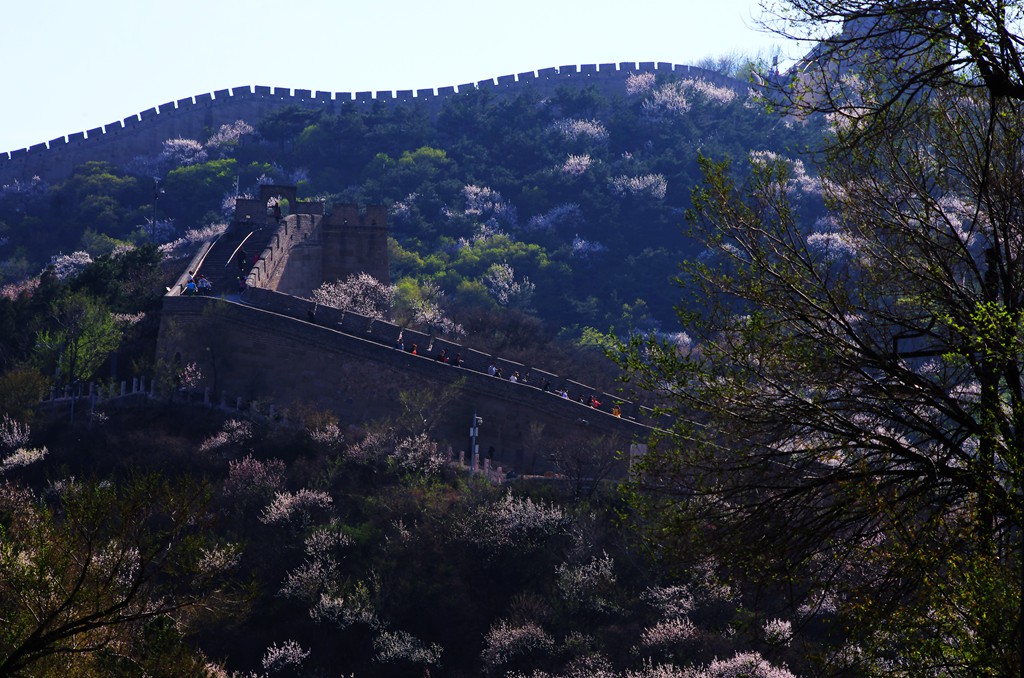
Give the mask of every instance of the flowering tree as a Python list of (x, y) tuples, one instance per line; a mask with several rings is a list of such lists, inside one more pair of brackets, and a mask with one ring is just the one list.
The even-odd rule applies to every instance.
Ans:
[[(186, 483), (174, 484), (151, 477), (139, 479), (119, 489), (108, 483), (64, 483), (44, 502), (31, 492), (9, 484), (0, 488), (0, 523), (4, 529), (4, 543), (0, 553), (0, 604), (4, 611), (3, 632), (0, 636), (0, 672), (4, 675), (56, 675), (73, 666), (78, 672), (99, 673), (139, 671), (141, 660), (152, 666), (162, 656), (169, 674), (195, 675), (200, 672), (180, 635), (194, 622), (241, 599), (229, 582), (230, 571), (208, 557), (212, 543), (202, 488)], [(153, 635), (153, 630), (164, 625), (175, 633)]]
[[(813, 592), (830, 591), (860, 648), (846, 655), (873, 670), (896, 666), (911, 674), (939, 664), (946, 676), (1019, 673), (1024, 652), (1024, 613), (1021, 592), (1024, 462), (1024, 269), (1020, 267), (1024, 183), (1020, 150), (1024, 104), (1009, 80), (985, 73), (996, 55), (983, 55), (971, 66), (959, 61), (977, 52), (976, 44), (955, 55), (925, 50), (934, 34), (911, 12), (903, 42), (923, 45), (917, 58), (874, 64), (851, 89), (813, 90), (808, 95), (833, 95), (841, 106), (830, 119), (831, 144), (822, 155), (820, 185), (831, 215), (816, 234), (789, 198), (806, 177), (790, 160), (760, 155), (751, 158), (751, 177), (739, 186), (727, 165), (702, 158), (706, 184), (694, 194), (696, 224), (710, 255), (691, 263), (685, 280), (693, 285), (695, 302), (683, 308), (692, 342), (688, 348), (655, 340), (633, 343), (630, 365), (678, 417), (674, 442), (662, 441), (643, 463), (643, 480), (663, 515), (713, 526), (719, 547), (732, 535), (735, 561), (797, 567)], [(976, 72), (972, 88), (929, 69), (957, 63)], [(918, 79), (913, 95), (879, 73)], [(900, 11), (876, 17), (889, 37)], [(871, 105), (854, 115), (851, 98)], [(798, 6), (839, 6), (847, 3), (793, 3)]]
[(523, 310), (527, 310), (530, 306), (536, 287), (525, 275), (518, 281), (516, 281), (514, 268), (507, 263), (493, 264), (488, 271), (484, 281), (489, 291), (499, 305)]
[(203, 144), (193, 139), (176, 138), (164, 141), (160, 159), (163, 166), (169, 169), (198, 164), (205, 162), (208, 156)]
[(368, 273), (352, 274), (343, 281), (326, 282), (312, 292), (312, 300), (325, 306), (353, 312), (366, 316), (382, 320), (387, 319), (392, 306), (395, 290), (394, 286), (384, 284)]

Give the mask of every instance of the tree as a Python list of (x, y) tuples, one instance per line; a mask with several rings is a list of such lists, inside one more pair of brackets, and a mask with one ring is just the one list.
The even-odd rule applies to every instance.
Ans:
[[(814, 41), (816, 46), (781, 79), (768, 77), (786, 107), (805, 115), (816, 111), (851, 119), (872, 118), (878, 114), (898, 117), (912, 103), (940, 92), (968, 95), (974, 92), (987, 99), (994, 114), (1002, 101), (1024, 100), (1024, 59), (1021, 54), (1024, 5), (1017, 1), (929, 0), (923, 1), (893, 0), (865, 3), (854, 0), (779, 0), (765, 3), (766, 13), (761, 25), (783, 37)], [(864, 134), (883, 131), (884, 127), (866, 126), (857, 129)], [(859, 136), (851, 136), (848, 141), (855, 144)]]
[[(739, 185), (728, 163), (701, 158), (706, 182), (694, 195), (693, 222), (707, 249), (680, 281), (695, 286), (694, 303), (680, 310), (690, 344), (635, 339), (626, 360), (636, 378), (662, 395), (677, 424), (640, 464), (638, 505), (661, 540), (685, 524), (732, 548), (732, 567), (773, 582), (811, 610), (833, 600), (864, 672), (889, 674), (1016, 675), (1023, 669), (1024, 610), (1021, 606), (1024, 451), (1024, 276), (1020, 260), (1024, 231), (1023, 101), (1018, 57), (1020, 6), (1001, 3), (793, 2), (799, 24), (815, 27), (835, 16), (848, 29), (812, 52), (817, 75), (801, 100), (830, 113), (830, 142), (817, 160), (828, 215), (812, 225), (794, 205), (795, 166), (775, 156), (752, 154), (750, 177)], [(825, 64), (825, 56), (846, 60), (844, 69)]]
[(106, 358), (117, 348), (121, 335), (116, 323), (107, 308), (94, 298), (82, 293), (72, 293), (57, 300), (51, 305), (50, 314), (54, 328), (40, 331), (37, 337), (36, 350), (39, 357), (48, 365), (54, 366), (58, 382), (66, 384), (90, 379)]
[(120, 489), (107, 482), (63, 481), (46, 501), (30, 491), (8, 484), (0, 492), (0, 524), (4, 537), (0, 558), (0, 605), (5, 620), (0, 635), (0, 675), (197, 675), (202, 672), (202, 656), (182, 646), (182, 634), (201, 618), (217, 610), (225, 610), (244, 599), (227, 579), (238, 556), (231, 547), (213, 543), (205, 507), (207, 494), (200, 484), (147, 478), (133, 480)]
[(383, 283), (367, 273), (349, 275), (344, 281), (324, 282), (311, 295), (314, 302), (325, 306), (355, 313), (379, 320), (385, 320), (390, 314), (395, 292), (394, 286)]

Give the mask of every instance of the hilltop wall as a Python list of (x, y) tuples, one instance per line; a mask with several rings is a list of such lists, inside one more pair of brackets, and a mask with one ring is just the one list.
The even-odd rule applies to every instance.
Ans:
[(345, 314), (337, 324), (318, 314), (317, 322), (307, 322), (270, 309), (276, 305), (303, 305), (303, 300), (263, 290), (251, 290), (259, 307), (208, 297), (165, 296), (157, 357), (175, 364), (197, 363), (217, 397), (221, 393), (241, 394), (247, 401), (273, 402), (283, 407), (305, 404), (335, 413), (343, 424), (358, 424), (394, 417), (401, 392), (428, 398), (450, 385), (461, 383), (460, 395), (437, 412), (437, 434), (442, 440), (465, 441), (462, 449), (469, 450), (468, 428), (474, 414), (483, 418), (479, 441), (481, 452), (495, 463), (527, 473), (550, 469), (542, 452), (578, 435), (594, 443), (600, 437), (624, 450), (632, 440), (646, 439), (652, 430), (635, 421), (611, 416), (541, 390), (495, 378), (467, 367), (461, 369), (377, 343), (371, 336), (392, 331), (386, 322), (375, 330), (368, 319)]
[(479, 90), (512, 95), (531, 90), (543, 96), (551, 95), (562, 85), (595, 86), (609, 95), (625, 95), (625, 81), (629, 74), (647, 72), (676, 74), (685, 77), (698, 77), (745, 92), (746, 83), (701, 68), (658, 62), (571, 65), (525, 72), (472, 83), (429, 89), (365, 92), (330, 92), (262, 86), (249, 86), (226, 89), (165, 103), (100, 127), (59, 137), (27, 148), (0, 153), (0, 186), (38, 176), (47, 181), (57, 181), (69, 176), (74, 167), (90, 160), (103, 159), (123, 166), (139, 156), (152, 156), (161, 152), (163, 140), (179, 137), (204, 140), (222, 125), (241, 120), (254, 124), (283, 106), (294, 105), (335, 113), (347, 106), (366, 107), (377, 105), (421, 105), (429, 115), (437, 114), (446, 99)]

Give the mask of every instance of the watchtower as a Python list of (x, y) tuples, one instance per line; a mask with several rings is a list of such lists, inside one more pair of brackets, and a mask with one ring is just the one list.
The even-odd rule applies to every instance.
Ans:
[(322, 280), (342, 280), (350, 275), (366, 272), (387, 285), (391, 282), (388, 268), (387, 221), (387, 209), (380, 205), (368, 205), (362, 214), (356, 204), (335, 204), (332, 211), (322, 222), (320, 238), (323, 246), (322, 267)]

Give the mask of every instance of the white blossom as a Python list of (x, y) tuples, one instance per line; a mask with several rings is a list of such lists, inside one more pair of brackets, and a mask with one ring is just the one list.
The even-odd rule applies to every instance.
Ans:
[(596, 120), (567, 118), (559, 121), (555, 125), (555, 129), (561, 133), (566, 139), (572, 140), (583, 139), (597, 141), (606, 141), (609, 135), (606, 129), (602, 123)]
[(49, 267), (57, 279), (61, 280), (65, 280), (78, 274), (80, 271), (93, 262), (91, 256), (86, 251), (77, 251), (68, 255), (60, 254), (52, 256), (50, 260)]
[(600, 557), (595, 556), (590, 561), (577, 565), (562, 563), (556, 567), (556, 582), (561, 597), (573, 607), (602, 611), (611, 611), (615, 606), (603, 596), (604, 592), (613, 589), (616, 583), (616, 577), (614, 571), (614, 562), (605, 551)]
[(297, 641), (289, 639), (279, 645), (275, 643), (268, 647), (262, 661), (262, 665), (265, 670), (274, 672), (290, 668), (298, 669), (310, 654), (310, 651), (301, 647)]
[(514, 268), (506, 263), (499, 263), (491, 266), (483, 280), (489, 291), (499, 305), (514, 308), (527, 309), (531, 303), (536, 287), (525, 275), (520, 280), (516, 280)]
[(506, 621), (502, 620), (490, 628), (485, 637), (485, 646), (482, 652), (482, 658), (487, 665), (493, 667), (499, 667), (520, 656), (549, 652), (554, 648), (554, 639), (535, 622), (527, 622), (516, 625)]
[(693, 640), (697, 634), (697, 627), (687, 617), (672, 617), (658, 622), (641, 633), (640, 645), (647, 648), (661, 648), (673, 646), (686, 641)]
[(202, 143), (192, 139), (176, 138), (164, 141), (160, 158), (163, 163), (171, 168), (200, 164), (207, 161), (208, 154)]
[(543, 214), (537, 215), (531, 218), (527, 223), (527, 229), (532, 230), (550, 230), (565, 225), (573, 226), (582, 221), (582, 211), (578, 203), (562, 203)]
[(286, 523), (298, 518), (304, 522), (308, 520), (310, 513), (314, 511), (329, 511), (333, 506), (333, 501), (328, 493), (321, 491), (304, 488), (293, 493), (285, 491), (276, 493), (272, 501), (259, 516), (262, 523), (270, 524)]
[(623, 175), (615, 177), (611, 180), (611, 190), (618, 195), (648, 195), (659, 200), (665, 197), (667, 190), (667, 182), (663, 174), (648, 174), (639, 176), (633, 176)]
[(311, 299), (317, 303), (325, 306), (355, 313), (371, 318), (382, 320), (387, 318), (391, 310), (395, 292), (395, 286), (383, 283), (368, 273), (361, 273), (348, 276), (344, 281), (325, 282), (312, 292)]
[(776, 618), (766, 621), (763, 627), (763, 631), (765, 640), (768, 644), (780, 646), (787, 646), (791, 644), (793, 637), (792, 623), (788, 621)]
[(583, 154), (579, 155), (569, 155), (560, 168), (563, 173), (572, 176), (579, 176), (585, 173), (592, 166), (592, 160), (590, 154)]
[(715, 659), (709, 666), (691, 674), (693, 678), (797, 678), (794, 674), (784, 667), (775, 667), (757, 652), (736, 653), (732, 658), (724, 660)]
[(438, 665), (442, 652), (442, 647), (435, 643), (427, 644), (409, 633), (402, 631), (383, 631), (374, 639), (375, 661), (382, 663), (391, 663), (401, 661), (405, 661), (417, 664)]
[(573, 257), (580, 258), (586, 258), (607, 251), (607, 248), (599, 242), (586, 240), (577, 234), (573, 239), (571, 253)]
[(643, 94), (651, 90), (655, 84), (656, 78), (655, 74), (650, 72), (644, 72), (642, 73), (631, 73), (627, 76), (626, 83), (626, 89), (627, 95), (634, 95)]

